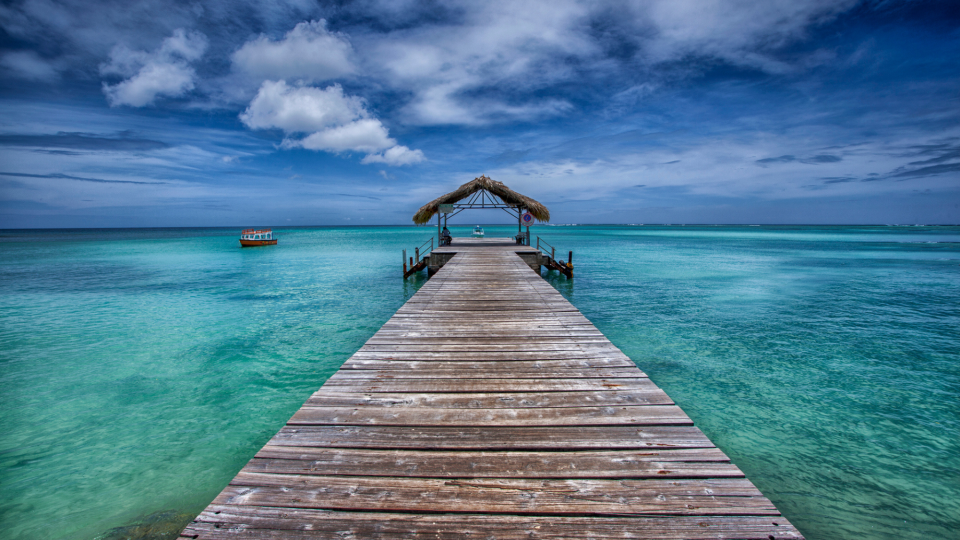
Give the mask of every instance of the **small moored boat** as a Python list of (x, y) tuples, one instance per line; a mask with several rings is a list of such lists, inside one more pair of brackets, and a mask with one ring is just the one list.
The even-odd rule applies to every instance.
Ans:
[(240, 241), (241, 247), (248, 247), (269, 245), (273, 245), (277, 244), (277, 239), (273, 237), (272, 230), (268, 229), (261, 230), (255, 229), (247, 229), (242, 231)]
[(478, 225), (474, 228), (472, 236), (480, 238), (484, 237), (484, 232), (482, 227)]

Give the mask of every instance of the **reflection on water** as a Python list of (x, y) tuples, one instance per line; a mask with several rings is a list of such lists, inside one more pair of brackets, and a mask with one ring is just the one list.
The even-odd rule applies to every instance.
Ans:
[(542, 277), (562, 294), (571, 302), (575, 302), (575, 289), (574, 284), (577, 274), (577, 267), (574, 268), (574, 278), (568, 278), (556, 270), (549, 270), (544, 267), (541, 270)]

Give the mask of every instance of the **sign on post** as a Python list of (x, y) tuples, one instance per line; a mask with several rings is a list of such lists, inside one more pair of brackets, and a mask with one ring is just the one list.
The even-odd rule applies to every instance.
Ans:
[(452, 204), (442, 204), (438, 205), (438, 212), (443, 214), (452, 213), (454, 212), (454, 205)]
[(521, 220), (524, 225), (529, 226), (533, 224), (534, 224), (535, 219), (533, 215), (528, 212), (522, 215)]

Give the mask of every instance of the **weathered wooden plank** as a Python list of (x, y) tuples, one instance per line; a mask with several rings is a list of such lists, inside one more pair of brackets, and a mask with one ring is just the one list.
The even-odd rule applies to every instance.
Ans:
[[(416, 296), (410, 299), (403, 307), (410, 311), (419, 308), (433, 306), (463, 306), (466, 310), (488, 309), (502, 310), (506, 307), (524, 310), (532, 310), (536, 307), (545, 307), (554, 306), (566, 312), (577, 309), (558, 295), (549, 295), (546, 291), (522, 290), (517, 290), (505, 290), (499, 291), (499, 297), (492, 297), (479, 290), (462, 290), (458, 295), (444, 294), (436, 294), (428, 296)], [(535, 294), (541, 298), (530, 298)], [(481, 275), (480, 279), (484, 279)]]
[(584, 325), (572, 330), (569, 325), (543, 326), (538, 330), (511, 323), (479, 326), (475, 325), (459, 324), (448, 321), (444, 323), (426, 325), (421, 322), (415, 325), (397, 326), (386, 329), (381, 328), (371, 339), (416, 339), (420, 341), (436, 340), (485, 339), (492, 342), (501, 339), (513, 341), (545, 341), (560, 337), (567, 340), (581, 338), (590, 340), (607, 339), (597, 330)]
[(456, 361), (541, 360), (588, 359), (628, 359), (621, 351), (598, 352), (594, 351), (485, 351), (451, 351), (441, 352), (419, 351), (400, 351), (386, 352), (364, 351), (360, 350), (350, 358), (361, 359), (376, 359), (417, 360), (424, 361), (433, 360)]
[(668, 405), (673, 403), (669, 397), (652, 383), (648, 381), (648, 386), (642, 390), (622, 391), (566, 392), (553, 392), (541, 393), (531, 392), (505, 393), (349, 393), (318, 391), (306, 401), (305, 406), (349, 407), (462, 408), (534, 408), (635, 405)]
[(430, 392), (535, 392), (570, 391), (624, 390), (639, 388), (646, 380), (642, 378), (548, 379), (449, 379), (433, 380), (411, 379), (389, 379), (366, 382), (348, 379), (330, 379), (321, 388), (326, 391), (373, 392), (413, 392), (417, 393)]
[(479, 320), (467, 321), (451, 320), (444, 317), (431, 319), (431, 324), (425, 324), (421, 318), (410, 317), (390, 318), (382, 327), (382, 331), (398, 331), (441, 332), (450, 330), (455, 331), (474, 331), (478, 332), (499, 331), (532, 332), (539, 334), (546, 334), (556, 332), (591, 332), (598, 331), (594, 325), (587, 320), (578, 318), (565, 320), (553, 319), (542, 319), (538, 321), (504, 320), (493, 320), (485, 317)]
[(537, 313), (580, 312), (575, 308), (566, 302), (541, 303), (533, 304), (525, 303), (496, 301), (484, 302), (472, 301), (468, 302), (438, 301), (415, 303), (409, 302), (399, 309), (397, 313), (418, 313), (436, 311), (449, 312), (447, 311), (480, 312), (493, 311), (498, 312), (517, 313), (532, 312)]
[[(521, 324), (527, 322), (536, 324), (562, 320), (585, 322), (590, 321), (577, 311), (566, 311), (531, 313), (517, 314), (506, 311), (491, 311), (480, 314), (475, 314), (465, 309), (460, 321), (465, 323), (482, 315), (483, 319), (496, 322), (511, 321)], [(457, 314), (438, 310), (421, 309), (408, 311), (398, 310), (391, 319), (436, 319), (451, 320)]]
[[(432, 322), (418, 321), (416, 325), (406, 324), (375, 334), (378, 341), (388, 339), (408, 341), (413, 340), (420, 342), (466, 340), (472, 339), (496, 342), (501, 339), (508, 342), (550, 342), (555, 338), (562, 339), (561, 343), (570, 343), (574, 340), (583, 337), (586, 343), (605, 343), (597, 340), (605, 337), (595, 335), (596, 331), (585, 326), (579, 326), (584, 330), (553, 330), (549, 325), (541, 325), (541, 329), (523, 328), (518, 329), (518, 323), (507, 321), (500, 325), (487, 325), (468, 327), (464, 324), (452, 321), (436, 320)], [(557, 325), (556, 328), (568, 328), (568, 325)], [(531, 338), (530, 334), (538, 334)], [(424, 328), (430, 328), (429, 332)]]
[(288, 421), (288, 425), (372, 425), (395, 426), (462, 426), (466, 427), (491, 425), (507, 427), (527, 426), (658, 425), (692, 425), (692, 421), (680, 408), (673, 405), (649, 405), (643, 406), (544, 408), (496, 409), (450, 409), (359, 407), (320, 407), (304, 406)]
[(185, 537), (200, 540), (222, 540), (234, 538), (249, 538), (305, 540), (322, 538), (419, 539), (434, 539), (447, 540), (495, 538), (499, 540), (563, 539), (708, 540), (735, 540), (801, 539), (800, 533), (782, 518), (752, 516), (639, 517), (525, 516), (469, 514), (444, 514), (364, 513), (292, 508), (279, 508), (244, 505), (210, 505), (184, 532)]
[(585, 353), (598, 353), (596, 354), (620, 352), (613, 344), (595, 343), (560, 344), (538, 343), (491, 343), (461, 341), (456, 343), (440, 344), (423, 344), (413, 343), (407, 344), (387, 345), (365, 344), (359, 351), (364, 352), (377, 352), (381, 353), (404, 352), (468, 352), (472, 351), (487, 352), (506, 352), (510, 353), (519, 352), (556, 352), (579, 351)]
[(527, 463), (535, 465), (534, 469), (543, 472), (542, 462), (570, 463), (577, 465), (564, 468), (573, 474), (591, 474), (586, 471), (595, 470), (600, 474), (609, 469), (622, 469), (628, 471), (634, 467), (680, 463), (701, 464), (730, 464), (730, 458), (717, 447), (672, 449), (570, 451), (566, 452), (546, 451), (396, 450), (286, 446), (267, 443), (254, 457), (262, 459), (286, 459), (296, 461), (309, 461), (320, 460), (344, 462), (349, 461), (365, 462), (386, 461), (409, 465), (412, 458), (418, 458), (417, 466), (429, 463), (444, 475), (450, 473), (441, 467), (448, 457), (461, 462), (477, 462), (479, 466), (494, 464), (503, 470), (503, 463), (513, 463), (512, 468), (520, 472), (533, 468)]
[[(574, 468), (582, 463), (558, 459), (533, 459), (515, 460), (490, 467), (488, 461), (466, 462), (455, 456), (444, 456), (445, 463), (432, 463), (427, 456), (408, 456), (406, 461), (381, 459), (364, 462), (353, 460), (348, 457), (337, 459), (298, 460), (284, 459), (254, 459), (247, 464), (243, 471), (254, 473), (299, 475), (348, 476), (383, 476), (437, 478), (568, 478), (591, 479), (613, 478), (620, 479), (669, 478), (741, 478), (744, 474), (735, 466), (728, 463), (645, 463), (638, 466), (605, 468), (591, 462), (585, 463), (589, 468), (584, 471)], [(526, 467), (511, 469), (511, 465)]]
[(242, 504), (339, 510), (425, 512), (441, 508), (448, 512), (501, 513), (508, 507), (511, 514), (646, 515), (780, 515), (775, 507), (746, 479), (596, 480), (570, 479), (538, 480), (510, 479), (436, 479), (381, 477), (352, 477), (263, 474), (241, 471), (215, 500), (214, 504)]
[(481, 311), (462, 308), (458, 310), (444, 309), (442, 304), (438, 303), (436, 307), (430, 306), (424, 306), (415, 310), (411, 309), (407, 310), (400, 309), (394, 314), (395, 318), (410, 318), (425, 319), (434, 318), (439, 319), (458, 320), (462, 322), (468, 322), (472, 319), (483, 317), (496, 321), (514, 321), (518, 323), (523, 323), (523, 319), (528, 316), (534, 317), (534, 322), (562, 319), (579, 320), (585, 319), (582, 314), (574, 309), (556, 310), (545, 311), (543, 310), (519, 312), (512, 310), (485, 310)]
[(421, 368), (417, 370), (390, 369), (370, 370), (342, 369), (331, 376), (329, 380), (336, 380), (347, 379), (357, 381), (372, 381), (388, 379), (474, 379), (505, 378), (530, 379), (573, 378), (579, 379), (596, 378), (628, 378), (633, 379), (643, 377), (642, 373), (635, 367), (616, 368), (556, 369), (552, 373), (541, 370), (505, 370), (496, 365), (469, 370), (457, 369), (439, 369)]
[(245, 468), (246, 472), (332, 476), (388, 476), (434, 478), (572, 478), (586, 479), (615, 478), (629, 479), (652, 478), (742, 478), (744, 474), (717, 449), (661, 451), (543, 452), (462, 452), (440, 451), (387, 451), (348, 449), (309, 449), (266, 445)]
[(281, 429), (269, 442), (274, 445), (352, 448), (446, 450), (527, 450), (531, 451), (628, 449), (713, 448), (713, 444), (698, 428), (691, 426), (589, 426), (565, 427), (559, 426), (512, 428), (487, 426), (483, 427), (434, 427), (412, 426), (402, 427), (380, 426), (288, 426)]
[(484, 362), (476, 361), (463, 361), (425, 360), (417, 361), (350, 358), (340, 368), (344, 370), (377, 370), (381, 369), (390, 370), (398, 369), (409, 370), (427, 369), (450, 370), (476, 370), (497, 368), (501, 370), (512, 371), (541, 371), (549, 374), (552, 370), (567, 369), (604, 368), (614, 368), (635, 367), (635, 363), (624, 357), (615, 359), (605, 358), (588, 358), (557, 360), (497, 360)]
[(505, 346), (519, 344), (526, 346), (533, 345), (569, 345), (575, 347), (588, 344), (592, 346), (599, 344), (609, 346), (609, 342), (604, 336), (566, 336), (552, 335), (548, 336), (492, 335), (481, 335), (477, 334), (467, 335), (410, 336), (399, 336), (382, 334), (378, 333), (367, 341), (367, 345), (413, 345), (430, 347), (430, 351), (436, 346), (442, 346), (448, 344), (455, 340), (459, 343), (483, 346), (490, 345)]

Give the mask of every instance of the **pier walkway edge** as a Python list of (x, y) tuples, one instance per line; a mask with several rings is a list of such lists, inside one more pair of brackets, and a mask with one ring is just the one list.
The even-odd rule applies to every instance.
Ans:
[(511, 239), (455, 239), (451, 250), (457, 253), (303, 405), (180, 536), (189, 539), (438, 538), (477, 538), (798, 539), (803, 537), (743, 474), (644, 373), (518, 255)]

